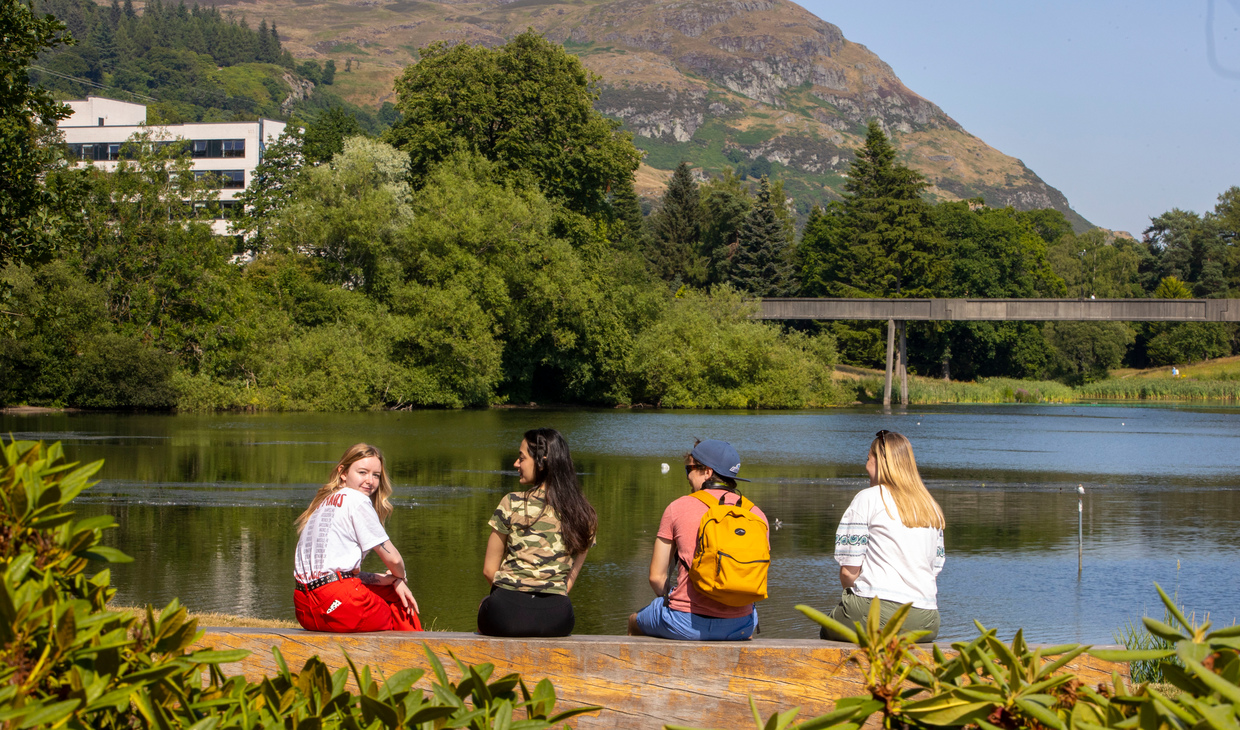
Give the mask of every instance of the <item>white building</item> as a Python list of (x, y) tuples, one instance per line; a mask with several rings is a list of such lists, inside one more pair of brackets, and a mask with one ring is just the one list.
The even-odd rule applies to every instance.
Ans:
[[(70, 151), (70, 156), (109, 169), (115, 169), (123, 144), (136, 133), (147, 132), (153, 140), (168, 142), (183, 139), (190, 145), (193, 169), (196, 175), (216, 174), (223, 181), (219, 196), (221, 217), (229, 217), (239, 204), (234, 199), (251, 181), (255, 169), (263, 157), (265, 146), (278, 138), (285, 128), (285, 122), (266, 119), (250, 122), (196, 123), (146, 126), (146, 106), (91, 96), (84, 100), (67, 102), (74, 113), (58, 124)], [(216, 233), (228, 233), (226, 219), (212, 222)]]

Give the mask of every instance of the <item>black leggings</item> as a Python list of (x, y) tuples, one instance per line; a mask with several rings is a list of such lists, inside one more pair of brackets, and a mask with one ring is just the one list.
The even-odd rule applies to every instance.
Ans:
[(482, 635), (512, 637), (557, 637), (570, 635), (576, 622), (571, 601), (567, 595), (519, 591), (495, 586), (479, 607), (477, 619), (478, 630)]

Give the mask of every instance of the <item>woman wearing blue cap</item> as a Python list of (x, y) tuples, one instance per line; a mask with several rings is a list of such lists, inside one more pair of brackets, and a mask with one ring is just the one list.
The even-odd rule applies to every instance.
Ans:
[[(703, 518), (715, 505), (729, 505), (734, 518), (752, 521), (751, 540), (760, 541), (758, 547), (768, 560), (756, 562), (770, 563), (767, 518), (756, 506), (736, 492), (738, 477), (740, 457), (729, 443), (717, 440), (698, 441), (683, 461), (692, 493), (679, 498), (667, 507), (660, 522), (649, 571), (650, 584), (657, 598), (640, 611), (631, 615), (628, 622), (628, 634), (685, 640), (747, 640), (754, 634), (757, 617), (753, 602), (740, 603), (721, 593), (708, 594), (690, 576)], [(763, 563), (759, 599), (765, 597), (765, 567)], [(674, 558), (676, 566), (674, 578), (669, 581), (670, 564)]]

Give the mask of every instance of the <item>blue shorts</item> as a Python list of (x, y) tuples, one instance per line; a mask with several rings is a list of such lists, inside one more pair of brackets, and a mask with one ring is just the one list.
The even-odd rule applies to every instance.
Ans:
[(756, 608), (750, 615), (734, 618), (713, 618), (676, 610), (665, 606), (663, 597), (659, 597), (637, 614), (637, 625), (645, 635), (667, 639), (699, 641), (736, 641), (749, 639), (754, 632), (757, 620)]

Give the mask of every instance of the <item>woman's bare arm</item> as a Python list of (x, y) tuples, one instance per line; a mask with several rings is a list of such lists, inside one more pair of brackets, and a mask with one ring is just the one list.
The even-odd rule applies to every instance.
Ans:
[(842, 588), (847, 589), (852, 587), (861, 573), (861, 566), (841, 566), (839, 576)]
[(587, 556), (588, 550), (586, 550), (574, 557), (572, 568), (567, 581), (567, 588), (566, 590), (570, 592), (581, 570)]
[(391, 542), (389, 539), (375, 548), (375, 553), (388, 568), (388, 572), (383, 575), (363, 572), (359, 574), (359, 578), (363, 583), (375, 585), (395, 585), (395, 589), (402, 602), (403, 607), (411, 614), (418, 613), (418, 605), (407, 584), (407, 575), (405, 565), (401, 555)]
[(484, 561), (483, 574), (489, 584), (493, 583), (494, 576), (500, 567), (506, 550), (508, 536), (493, 530), (488, 540)]

